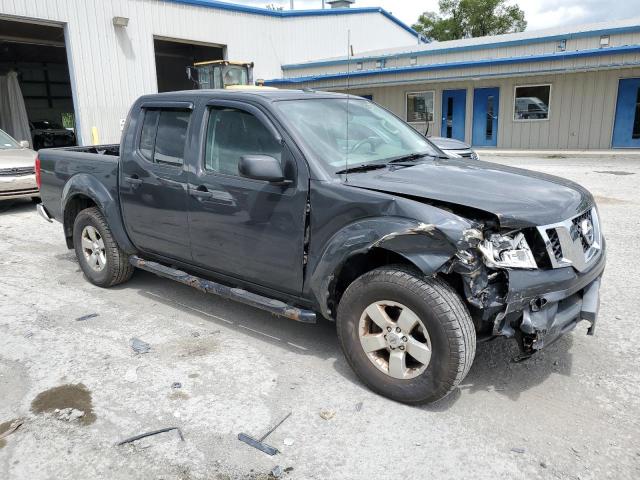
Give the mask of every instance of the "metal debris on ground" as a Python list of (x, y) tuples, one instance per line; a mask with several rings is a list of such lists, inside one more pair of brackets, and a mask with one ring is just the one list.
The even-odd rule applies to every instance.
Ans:
[(140, 354), (148, 353), (150, 349), (151, 348), (149, 344), (135, 337), (132, 337), (129, 342), (132, 349), (133, 349), (135, 353)]
[(276, 465), (270, 472), (273, 477), (278, 478), (282, 477), (282, 476), (284, 472), (281, 466), (280, 465)]
[(179, 427), (169, 427), (141, 434), (128, 438), (116, 443), (116, 446), (118, 446), (136, 441), (137, 440), (162, 433), (174, 430), (178, 432), (179, 437), (181, 441), (184, 441), (184, 437)]
[(1, 440), (7, 437), (13, 433), (24, 423), (24, 419), (18, 419), (11, 423), (11, 424), (8, 429), (0, 434), (0, 440)]
[(333, 410), (326, 409), (322, 409), (319, 414), (321, 418), (322, 418), (325, 420), (329, 420), (333, 418), (335, 416), (336, 412)]
[(266, 438), (272, 433), (293, 414), (290, 411), (284, 418), (257, 440), (247, 434), (243, 433), (238, 434), (238, 439), (243, 442), (247, 444), (272, 456), (279, 452), (276, 448), (263, 443)]
[(511, 450), (512, 452), (521, 454), (525, 453), (525, 449), (520, 447), (515, 447), (511, 448)]
[(171, 386), (172, 389), (178, 389), (182, 388), (182, 384), (179, 382), (174, 382)]
[(360, 412), (361, 411), (363, 406), (363, 402), (358, 402), (355, 406), (355, 410), (358, 412)]
[(75, 319), (77, 321), (85, 321), (90, 319), (95, 318), (99, 316), (99, 314), (95, 313), (90, 313), (92, 314), (88, 314)]

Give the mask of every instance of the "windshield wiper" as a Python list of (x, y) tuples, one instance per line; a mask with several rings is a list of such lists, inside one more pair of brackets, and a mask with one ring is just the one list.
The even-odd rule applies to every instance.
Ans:
[(393, 158), (387, 161), (389, 163), (399, 163), (409, 161), (414, 161), (426, 157), (434, 158), (438, 158), (437, 156), (429, 153), (413, 153), (411, 154)]
[(368, 164), (363, 164), (345, 169), (335, 172), (337, 174), (353, 173), (360, 172), (364, 172), (379, 169), (386, 168), (387, 164), (373, 163)]

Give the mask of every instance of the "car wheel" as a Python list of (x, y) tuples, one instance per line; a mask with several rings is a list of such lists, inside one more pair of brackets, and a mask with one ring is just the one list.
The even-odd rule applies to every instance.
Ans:
[(369, 272), (356, 279), (346, 290), (338, 306), (337, 329), (341, 345), (349, 363), (358, 376), (373, 390), (392, 399), (407, 403), (425, 403), (437, 401), (451, 392), (467, 374), (475, 356), (476, 334), (473, 322), (463, 301), (451, 286), (438, 278), (427, 278), (412, 270), (401, 267), (382, 267)]
[(73, 240), (76, 256), (82, 270), (89, 281), (95, 285), (102, 287), (110, 287), (124, 282), (130, 279), (134, 271), (134, 267), (129, 263), (127, 254), (119, 248), (112, 235), (105, 218), (98, 208), (92, 207), (81, 211), (77, 216), (74, 223)]

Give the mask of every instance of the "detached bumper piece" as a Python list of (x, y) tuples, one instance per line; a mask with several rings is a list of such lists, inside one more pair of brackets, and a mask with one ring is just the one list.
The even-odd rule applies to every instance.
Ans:
[(135, 267), (195, 288), (203, 292), (213, 294), (261, 309), (276, 315), (305, 323), (316, 323), (316, 316), (315, 312), (298, 308), (277, 300), (252, 293), (242, 289), (227, 286), (189, 274), (183, 271), (168, 267), (155, 262), (145, 260), (134, 255), (129, 258), (129, 262)]
[(523, 318), (520, 327), (522, 334), (522, 342), (525, 353), (532, 353), (545, 347), (552, 343), (560, 337), (574, 329), (581, 320), (589, 321), (590, 326), (587, 332), (588, 336), (594, 334), (597, 315), (599, 308), (599, 297), (600, 277), (582, 290), (559, 301), (542, 303), (534, 301), (528, 309), (523, 312)]

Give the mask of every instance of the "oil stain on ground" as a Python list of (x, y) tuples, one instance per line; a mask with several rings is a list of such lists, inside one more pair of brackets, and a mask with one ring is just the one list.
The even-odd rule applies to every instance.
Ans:
[(38, 394), (31, 404), (31, 410), (36, 413), (52, 412), (57, 409), (73, 408), (84, 412), (85, 414), (78, 420), (80, 424), (87, 425), (91, 424), (96, 421), (96, 416), (93, 411), (91, 392), (81, 383), (79, 384), (70, 384), (58, 386), (45, 391)]

